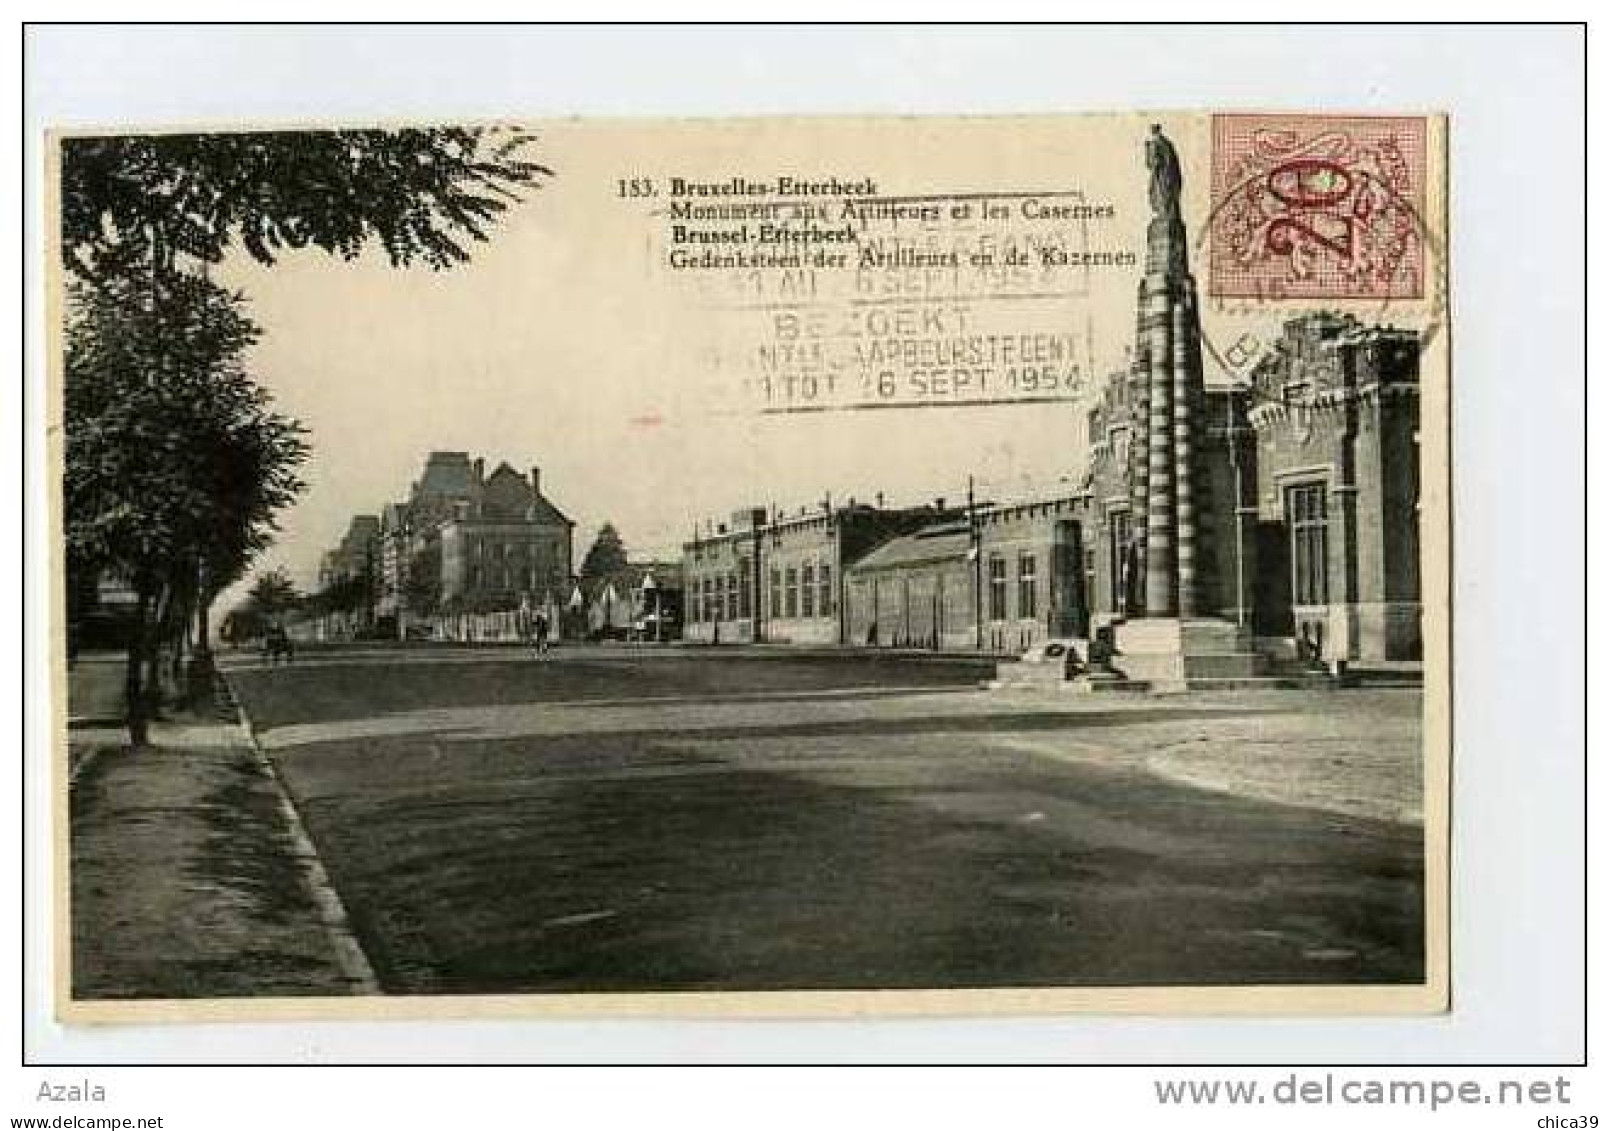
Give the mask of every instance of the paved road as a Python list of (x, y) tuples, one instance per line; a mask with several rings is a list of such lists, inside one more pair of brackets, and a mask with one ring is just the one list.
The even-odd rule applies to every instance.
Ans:
[(1221, 735), (1285, 736), (1296, 755), (1309, 734), (1337, 749), (1413, 746), (1418, 699), (1413, 693), (1267, 693), (1122, 701), (1034, 700), (976, 690), (979, 665), (928, 660), (768, 659), (572, 650), (542, 661), (507, 653), (355, 653), (272, 670), (248, 662), (231, 670), (237, 692), (286, 780), (384, 986), (395, 993), (650, 989), (1276, 983), (1419, 980), (1423, 966), (1420, 828), (1181, 786), (1146, 769), (1155, 749), (1194, 750), (1210, 762)]

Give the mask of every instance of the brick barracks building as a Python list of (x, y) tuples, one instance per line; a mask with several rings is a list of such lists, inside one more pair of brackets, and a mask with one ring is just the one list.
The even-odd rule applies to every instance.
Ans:
[[(1249, 387), (1201, 389), (1193, 460), (1199, 505), (1191, 541), (1196, 603), (1186, 619), (1234, 629), (1230, 635), (1269, 659), (1417, 659), (1421, 656), (1418, 509), (1418, 342), (1414, 334), (1320, 311), (1291, 320), (1254, 371)], [(754, 592), (761, 593), (761, 639), (772, 644), (833, 644), (1016, 654), (1051, 638), (1087, 639), (1092, 628), (1145, 622), (1146, 479), (1139, 466), (1147, 424), (1140, 366), (1112, 376), (1086, 419), (1090, 465), (1080, 488), (1013, 503), (980, 503), (974, 510), (937, 504), (895, 509), (858, 505), (785, 515), (750, 509), (684, 545), (688, 639), (726, 643), (751, 641)], [(1245, 660), (1243, 674), (1265, 667)]]
[(1243, 387), (1206, 388), (1197, 298), (1179, 202), (1182, 179), (1177, 153), (1156, 126), (1146, 144), (1151, 209), (1131, 364), (1110, 378), (1086, 419), (1089, 462), (1081, 490), (1022, 502), (955, 509), (854, 507), (784, 517), (751, 510), (684, 547), (690, 639), (1020, 652), (1050, 638), (1100, 636), (1111, 644), (1116, 678), (1161, 690), (1268, 680), (1277, 661), (1415, 660), (1421, 656), (1418, 495), (1419, 343), (1416, 334), (1319, 311), (1291, 319)]
[[(1259, 649), (1275, 657), (1310, 654), (1329, 659), (1417, 659), (1421, 656), (1418, 501), (1418, 340), (1414, 333), (1320, 312), (1293, 319), (1254, 370), (1249, 388), (1204, 391), (1198, 471), (1207, 504), (1197, 528), (1198, 554), (1206, 566), (1198, 613), (1249, 626)], [(1090, 456), (1088, 523), (1091, 617), (1097, 624), (1143, 617), (1143, 509), (1135, 507), (1141, 480), (1134, 436), (1142, 427), (1136, 373), (1114, 375), (1089, 419)]]
[(788, 515), (758, 507), (735, 511), (729, 523), (707, 524), (707, 533), (683, 544), (685, 639), (710, 643), (759, 642), (802, 644), (837, 644), (849, 640), (844, 581), (846, 569), (884, 541), (962, 512), (946, 508), (943, 499), (925, 507), (887, 508), (850, 501), (836, 508), (827, 503)]
[(1087, 499), (1080, 493), (1004, 505), (987, 504), (888, 541), (854, 564), (849, 574), (848, 642), (875, 646), (1018, 653), (1051, 638), (1083, 637), (1087, 632), (1087, 599), (1081, 545)]
[(897, 508), (856, 503), (786, 514), (748, 508), (684, 545), (686, 639), (707, 643), (753, 642), (757, 607), (761, 643), (992, 651), (1010, 655), (1050, 637), (1080, 636), (1087, 628), (1080, 526), (1086, 503), (1080, 494), (1007, 505), (984, 504), (970, 510), (939, 499), (930, 504)]

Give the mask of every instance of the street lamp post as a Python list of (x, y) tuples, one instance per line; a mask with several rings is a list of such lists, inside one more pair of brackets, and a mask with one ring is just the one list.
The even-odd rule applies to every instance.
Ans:
[(975, 632), (975, 649), (981, 652), (983, 648), (983, 585), (980, 530), (977, 522), (974, 478), (969, 475), (967, 493), (967, 505), (969, 540), (969, 554), (973, 562), (972, 580)]
[(1242, 471), (1234, 412), (1234, 397), (1232, 389), (1225, 397), (1226, 411), (1226, 433), (1232, 472), (1233, 512), (1236, 578), (1236, 625), (1244, 628), (1246, 621), (1246, 612), (1244, 528)]
[(641, 587), (645, 597), (644, 604), (650, 608), (649, 614), (653, 622), (653, 639), (655, 643), (660, 642), (660, 613), (658, 595), (658, 589), (651, 572), (646, 572)]

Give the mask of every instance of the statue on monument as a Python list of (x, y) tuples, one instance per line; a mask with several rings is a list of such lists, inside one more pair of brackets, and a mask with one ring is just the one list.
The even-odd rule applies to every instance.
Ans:
[(1152, 123), (1146, 143), (1146, 161), (1151, 175), (1149, 196), (1153, 214), (1159, 217), (1171, 218), (1179, 216), (1182, 175), (1178, 155), (1170, 140), (1162, 133), (1161, 125)]

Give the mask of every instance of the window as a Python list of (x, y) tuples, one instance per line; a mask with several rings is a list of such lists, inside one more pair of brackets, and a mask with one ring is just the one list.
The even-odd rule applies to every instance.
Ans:
[(738, 606), (737, 617), (744, 619), (751, 617), (752, 597), (751, 591), (752, 585), (752, 572), (749, 559), (739, 559), (738, 568)]
[(832, 566), (824, 564), (819, 567), (818, 575), (819, 595), (818, 607), (820, 615), (824, 617), (834, 615), (834, 605), (831, 581)]
[(784, 600), (784, 617), (789, 618), (795, 618), (798, 614), (798, 570), (791, 566), (785, 569)]
[(989, 615), (991, 620), (1005, 620), (1007, 613), (1007, 572), (1005, 558), (997, 554), (989, 557)]
[(1327, 502), (1325, 486), (1319, 483), (1294, 486), (1286, 488), (1286, 515), (1290, 530), (1292, 570), (1292, 600), (1297, 606), (1327, 604)]
[(815, 614), (815, 572), (813, 563), (804, 564), (802, 571), (800, 596), (801, 602), (800, 615), (806, 618), (813, 618)]
[(1110, 537), (1110, 577), (1111, 611), (1115, 613), (1126, 613), (1133, 605), (1131, 598), (1130, 587), (1137, 582), (1137, 562), (1130, 561), (1133, 544), (1133, 530), (1130, 511), (1123, 509), (1112, 511), (1109, 515)]
[(739, 611), (738, 579), (736, 574), (730, 573), (726, 576), (726, 617), (730, 620), (738, 619)]
[(1019, 618), (1034, 618), (1037, 614), (1037, 566), (1035, 554), (1029, 553), (1020, 553), (1018, 557), (1018, 605), (1017, 614)]
[(780, 570), (774, 568), (770, 571), (769, 586), (769, 616), (773, 619), (779, 619), (782, 614), (782, 583)]

